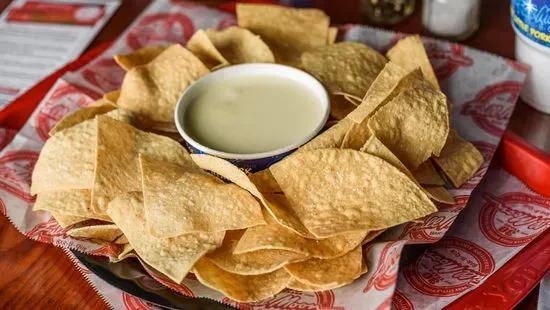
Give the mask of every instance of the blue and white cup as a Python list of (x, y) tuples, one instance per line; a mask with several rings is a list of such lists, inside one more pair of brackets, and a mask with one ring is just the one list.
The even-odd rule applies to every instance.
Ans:
[[(316, 136), (323, 128), (328, 118), (330, 111), (330, 106), (328, 94), (322, 84), (312, 76), (305, 72), (291, 67), (275, 64), (241, 64), (224, 68), (213, 72), (201, 78), (188, 87), (179, 99), (175, 109), (175, 123), (180, 134), (183, 138), (189, 149), (193, 153), (212, 155), (229, 161), (247, 173), (253, 173), (267, 168), (273, 164), (279, 161)], [(258, 76), (263, 74), (270, 76), (276, 76), (286, 78), (301, 84), (310, 90), (315, 96), (323, 112), (323, 117), (321, 117), (313, 130), (302, 137), (294, 143), (272, 151), (267, 152), (246, 154), (229, 153), (213, 149), (200, 143), (191, 137), (185, 130), (185, 115), (187, 108), (198, 91), (218, 79), (226, 79), (230, 77)]]

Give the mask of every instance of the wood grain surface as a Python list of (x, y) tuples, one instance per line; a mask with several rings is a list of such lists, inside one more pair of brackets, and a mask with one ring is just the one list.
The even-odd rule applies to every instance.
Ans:
[[(0, 309), (107, 309), (107, 305), (101, 300), (92, 288), (61, 250), (50, 245), (30, 241), (15, 230), (6, 217), (0, 216)], [(514, 34), (509, 22), (509, 2), (501, 0), (483, 0), (481, 28), (473, 37), (461, 43), (469, 46), (510, 58), (514, 58)], [(514, 131), (542, 149), (550, 153), (550, 116), (539, 113), (522, 103), (519, 103), (510, 125)], [(111, 20), (90, 46), (91, 49), (101, 43), (114, 40), (148, 4), (147, 0), (125, 0)], [(353, 23), (360, 23), (364, 22), (358, 12), (356, 0), (343, 1), (319, 0), (316, 3), (330, 15), (334, 24)], [(418, 7), (412, 17), (400, 24), (388, 27), (388, 29), (409, 33), (422, 33), (420, 7)], [(10, 1), (0, 0), (0, 11), (8, 5)], [(224, 1), (207, 1), (211, 4), (219, 3)]]

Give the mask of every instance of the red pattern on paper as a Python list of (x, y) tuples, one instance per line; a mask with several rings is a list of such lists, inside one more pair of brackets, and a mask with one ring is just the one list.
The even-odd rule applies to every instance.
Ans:
[(112, 57), (100, 59), (94, 62), (89, 66), (86, 67), (82, 72), (82, 76), (86, 81), (102, 90), (104, 92), (108, 92), (120, 88), (125, 74), (125, 71), (115, 62)]
[(455, 237), (446, 237), (428, 249), (412, 264), (405, 268), (404, 273), (405, 279), (413, 288), (422, 293), (427, 295), (444, 297), (457, 295), (480, 283), (491, 274), (495, 267), (494, 259), (488, 251), (473, 242), (463, 239)]
[(36, 131), (39, 137), (44, 141), (49, 138), (49, 132), (54, 125), (62, 118), (69, 113), (86, 106), (95, 100), (100, 96), (82, 88), (79, 88), (69, 84), (64, 84), (55, 89), (51, 96), (41, 108), (35, 120), (36, 124)]
[(17, 132), (18, 131), (7, 128), (0, 128), (0, 151), (11, 142), (15, 135), (16, 135)]
[(141, 299), (131, 295), (123, 291), (122, 294), (122, 298), (124, 306), (129, 310), (152, 310), (156, 309), (156, 308), (152, 306), (147, 302), (146, 302)]
[(502, 246), (509, 247), (517, 247), (529, 243), (550, 226), (550, 200), (543, 197), (517, 192), (512, 192), (496, 197), (488, 193), (484, 193), (485, 204), (482, 206), (478, 220), (480, 229), (487, 239)]
[(496, 150), (496, 145), (481, 141), (476, 141), (471, 143), (480, 151), (484, 158), (484, 162), (478, 171), (474, 175), (471, 179), (460, 188), (465, 189), (472, 189), (480, 183), (488, 168), (491, 161)]
[(442, 205), (437, 213), (428, 216), (424, 218), (423, 222), (419, 223), (410, 222), (405, 226), (399, 239), (405, 238), (416, 243), (433, 243), (442, 238), (445, 233), (450, 227), (458, 215), (460, 211), (464, 209), (468, 200), (469, 196), (457, 196), (455, 198), (456, 204), (452, 205)]
[(391, 296), (385, 299), (377, 308), (376, 306), (376, 310), (390, 310), (391, 308), (392, 302), (392, 298)]
[(482, 129), (491, 135), (498, 137), (502, 135), (505, 129), (513, 111), (523, 83), (515, 81), (505, 81), (490, 85), (481, 90), (472, 101), (466, 102), (463, 106), (460, 112), (461, 115), (470, 116), (474, 122)]
[(131, 29), (126, 38), (127, 44), (134, 50), (151, 45), (160, 45), (172, 43), (179, 43), (184, 45), (193, 34), (196, 31), (192, 20), (182, 13), (157, 13), (143, 17), (138, 24)]
[[(86, 252), (87, 254), (92, 255), (98, 256), (115, 257), (120, 253), (120, 245), (112, 243), (104, 242), (103, 242), (99, 244), (100, 246), (99, 248), (89, 251)], [(86, 239), (87, 241), (92, 242), (94, 242), (90, 239)]]
[(1, 198), (0, 200), (0, 214), (6, 216), (7, 214), (7, 209), (5, 204), (3, 200)]
[(395, 290), (392, 300), (392, 305), (395, 309), (400, 310), (413, 310), (414, 308), (413, 304), (412, 303), (407, 297), (397, 290)]
[(195, 297), (194, 293), (189, 287), (182, 283), (178, 284), (167, 278), (163, 275), (160, 274), (156, 271), (149, 268), (142, 260), (138, 258), (140, 262), (146, 271), (153, 279), (157, 281), (163, 285), (176, 292), (185, 296), (191, 297)]
[(0, 189), (8, 192), (29, 203), (33, 202), (34, 198), (30, 193), (31, 178), (33, 169), (38, 157), (38, 152), (27, 150), (20, 150), (18, 151), (9, 152), (0, 158)]
[(508, 65), (509, 65), (515, 70), (521, 73), (526, 74), (529, 72), (530, 68), (528, 65), (520, 63), (516, 61), (507, 59), (506, 62), (507, 60)]
[(46, 243), (52, 243), (54, 238), (59, 237), (66, 238), (67, 236), (64, 230), (57, 222), (52, 216), (48, 221), (40, 223), (36, 225), (29, 231), (25, 235), (31, 239)]
[(430, 41), (424, 44), (426, 49), (427, 54), (433, 67), (435, 73), (439, 81), (448, 78), (462, 67), (467, 67), (471, 66), (475, 63), (472, 58), (465, 55), (465, 50), (464, 46), (454, 43), (445, 45), (445, 49), (441, 49), (442, 45), (437, 43), (434, 41)]
[(400, 255), (400, 242), (394, 241), (396, 242), (387, 242), (384, 246), (378, 259), (379, 263), (375, 271), (363, 290), (365, 293), (374, 288), (379, 291), (384, 291), (396, 283), (397, 279)]
[(222, 302), (233, 306), (243, 310), (270, 309), (286, 310), (344, 310), (344, 307), (338, 306), (334, 306), (335, 300), (335, 296), (332, 290), (317, 292), (303, 292), (287, 289), (273, 297), (265, 300), (260, 303), (254, 304), (238, 303), (229, 298), (223, 297)]
[(229, 27), (238, 25), (237, 22), (236, 18), (233, 16), (229, 16), (231, 17), (226, 17), (222, 18), (218, 24), (217, 29), (218, 30), (222, 30)]

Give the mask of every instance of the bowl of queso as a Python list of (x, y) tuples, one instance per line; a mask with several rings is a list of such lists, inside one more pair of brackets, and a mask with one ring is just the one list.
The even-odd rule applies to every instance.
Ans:
[(263, 170), (291, 153), (317, 135), (324, 126), (329, 116), (330, 106), (327, 92), (320, 82), (307, 73), (291, 67), (274, 64), (240, 64), (221, 69), (211, 73), (193, 83), (180, 97), (175, 110), (175, 122), (178, 130), (192, 153), (204, 153), (225, 159), (248, 172)]

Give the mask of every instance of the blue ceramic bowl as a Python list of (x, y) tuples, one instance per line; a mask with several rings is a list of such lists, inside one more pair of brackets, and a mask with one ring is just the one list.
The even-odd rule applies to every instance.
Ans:
[[(207, 154), (222, 158), (227, 160), (248, 173), (259, 171), (267, 168), (291, 153), (299, 147), (307, 142), (317, 135), (327, 121), (330, 110), (330, 105), (328, 95), (323, 85), (312, 76), (305, 72), (291, 67), (274, 64), (243, 64), (232, 66), (215, 71), (198, 80), (188, 87), (179, 99), (175, 109), (175, 121), (178, 131), (185, 141), (189, 149), (192, 153)], [(201, 85), (206, 85), (221, 78), (264, 75), (269, 76), (277, 76), (287, 78), (303, 85), (310, 89), (314, 93), (318, 99), (317, 101), (323, 111), (323, 116), (314, 129), (294, 143), (272, 151), (259, 153), (243, 154), (230, 153), (212, 149), (199, 143), (188, 135), (185, 130), (184, 121), (184, 117), (187, 107), (193, 98), (193, 94), (203, 88)]]

